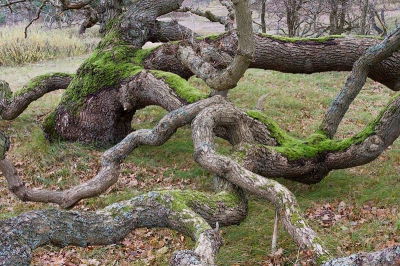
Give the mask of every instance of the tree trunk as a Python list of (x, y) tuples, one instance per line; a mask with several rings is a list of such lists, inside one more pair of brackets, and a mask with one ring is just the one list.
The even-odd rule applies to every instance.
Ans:
[(261, 3), (262, 7), (261, 5), (261, 23), (262, 33), (266, 33), (266, 23), (265, 19), (266, 13), (266, 0), (262, 0)]

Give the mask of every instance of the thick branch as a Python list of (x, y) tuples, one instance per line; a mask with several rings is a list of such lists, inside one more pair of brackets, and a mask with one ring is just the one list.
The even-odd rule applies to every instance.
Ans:
[(179, 57), (185, 66), (189, 68), (194, 74), (202, 79), (213, 89), (219, 91), (223, 91), (234, 88), (247, 69), (253, 57), (254, 49), (252, 24), (251, 15), (249, 8), (249, 2), (246, 0), (234, 1), (234, 4), (236, 12), (238, 39), (239, 43), (238, 46), (238, 50), (232, 62), (228, 66), (227, 68), (221, 71), (217, 69), (211, 64), (205, 61), (199, 56), (198, 56), (193, 47), (187, 46), (181, 46), (179, 49)]
[(82, 34), (86, 32), (86, 29), (90, 28), (96, 25), (99, 21), (97, 14), (97, 13), (93, 8), (89, 6), (84, 9), (84, 14), (85, 18), (81, 25), (79, 29), (79, 34)]
[(90, 4), (92, 1), (93, 0), (83, 1), (73, 1), (71, 2), (67, 0), (60, 0), (61, 4), (61, 8), (63, 11), (71, 9), (81, 9), (86, 6)]
[(171, 12), (178, 9), (182, 5), (183, 0), (160, 0), (158, 1), (148, 0), (135, 1), (124, 14), (121, 21), (119, 25), (119, 32), (123, 35), (124, 40), (134, 45), (135, 47), (140, 48), (145, 44), (149, 37), (150, 29), (156, 20), (156, 18), (160, 16)]
[(150, 31), (148, 41), (155, 42), (162, 42), (177, 41), (191, 39), (194, 37), (198, 37), (198, 34), (194, 33), (191, 29), (181, 25), (176, 21), (164, 22), (160, 21), (156, 21)]
[[(248, 111), (247, 114), (263, 122), (265, 127), (271, 132), (269, 135), (277, 140), (277, 144), (275, 148), (269, 144), (257, 145), (246, 150), (246, 168), (261, 175), (268, 177), (282, 177), (304, 183), (315, 183), (320, 182), (332, 169), (341, 169), (353, 167), (369, 163), (375, 159), (400, 136), (400, 99), (399, 95), (394, 100), (389, 103), (381, 112), (376, 119), (369, 124), (364, 130), (350, 138), (339, 140), (332, 140), (321, 134), (314, 134), (304, 140), (296, 139), (288, 135), (274, 122), (262, 113), (255, 111)], [(256, 128), (263, 128), (259, 124)]]
[(353, 254), (348, 257), (333, 259), (322, 264), (322, 266), (350, 265), (363, 265), (386, 266), (391, 266), (398, 265), (400, 260), (400, 245), (394, 245), (394, 246), (381, 250), (374, 252), (362, 252)]
[(196, 162), (206, 169), (222, 177), (244, 189), (267, 199), (273, 203), (280, 214), (282, 222), (285, 228), (295, 241), (300, 247), (312, 249), (319, 256), (324, 256), (329, 253), (321, 246), (320, 241), (315, 232), (308, 225), (301, 213), (294, 195), (288, 190), (276, 181), (264, 178), (248, 170), (233, 160), (224, 156), (218, 154), (213, 147), (214, 132), (217, 127), (224, 127), (232, 134), (236, 136), (235, 144), (241, 146), (247, 141), (252, 139), (249, 136), (250, 129), (245, 124), (241, 122), (243, 115), (233, 107), (225, 104), (210, 107), (200, 112), (192, 124), (195, 153), (194, 155)]
[(233, 20), (228, 16), (219, 16), (212, 13), (211, 11), (207, 10), (205, 11), (197, 9), (188, 6), (180, 9), (175, 12), (189, 12), (198, 16), (204, 17), (205, 18), (212, 22), (216, 22), (221, 24), (225, 26), (226, 31), (233, 29)]
[[(354, 63), (361, 57), (370, 46), (376, 45), (381, 41), (377, 39), (357, 37), (339, 37), (331, 36), (319, 38), (304, 38), (298, 39), (292, 38), (285, 38), (257, 34), (254, 36), (255, 44), (255, 51), (253, 59), (249, 67), (270, 70), (274, 70), (289, 73), (304, 73), (308, 74), (317, 72), (336, 71), (351, 71)], [(225, 65), (229, 65), (236, 53), (237, 47), (237, 37), (234, 31), (224, 34), (217, 38), (207, 38), (203, 40), (195, 40), (194, 47), (200, 50), (193, 59), (193, 67), (185, 67), (187, 59), (182, 62), (182, 66), (176, 67), (181, 61), (181, 57), (171, 57), (171, 51), (178, 49), (179, 44), (169, 44), (168, 49), (166, 49), (162, 46), (155, 50), (156, 56), (150, 56), (145, 61), (145, 65), (151, 67), (162, 68), (165, 64), (164, 56), (168, 57), (168, 62), (173, 62), (174, 67), (169, 70), (177, 74), (189, 72), (181, 69), (190, 69), (193, 74), (198, 74), (196, 69), (200, 67), (206, 67), (207, 64), (218, 69), (214, 64), (215, 59), (225, 61)], [(396, 91), (400, 90), (400, 53), (395, 53), (390, 57), (375, 65), (368, 73), (368, 77)], [(208, 60), (208, 53), (202, 51), (213, 51), (212, 61)], [(175, 72), (176, 68), (180, 72)]]
[(13, 96), (6, 99), (0, 99), (0, 116), (2, 119), (9, 120), (15, 119), (19, 115), (27, 108), (30, 103), (38, 99), (47, 93), (57, 90), (62, 89), (66, 89), (70, 83), (74, 75), (69, 74), (59, 73), (50, 74), (39, 76), (33, 79), (26, 85), (13, 95)]
[(399, 49), (400, 45), (400, 29), (397, 30), (385, 38), (385, 40), (381, 43), (368, 49), (365, 54), (355, 63), (352, 71), (341, 91), (333, 101), (325, 116), (325, 117), (319, 129), (332, 139), (342, 119), (353, 101), (361, 90), (367, 78), (369, 72), (373, 66), (385, 59), (386, 59)]
[(16, 196), (25, 201), (48, 202), (55, 203), (65, 208), (72, 206), (82, 199), (92, 197), (98, 195), (103, 192), (117, 181), (119, 173), (119, 165), (123, 159), (135, 149), (141, 145), (150, 145), (154, 146), (161, 145), (167, 141), (178, 128), (191, 122), (198, 112), (210, 105), (220, 102), (221, 98), (217, 96), (182, 107), (168, 114), (151, 130), (138, 130), (128, 135), (119, 143), (105, 152), (102, 157), (102, 167), (97, 175), (93, 179), (64, 191), (54, 191), (48, 190), (30, 189), (26, 187), (19, 177), (18, 173), (11, 163), (6, 159), (0, 161), (0, 168), (7, 180), (10, 189)]
[[(127, 201), (115, 203), (100, 211), (92, 212), (61, 211), (52, 209), (41, 211), (31, 211), (8, 220), (1, 221), (2, 234), (0, 236), (0, 265), (29, 265), (31, 258), (31, 251), (46, 244), (52, 244), (57, 246), (76, 245), (84, 247), (91, 245), (104, 245), (118, 243), (130, 232), (136, 228), (145, 227), (149, 228), (158, 227), (164, 227), (176, 230), (192, 238), (196, 243), (195, 251), (178, 252), (171, 261), (171, 265), (188, 265), (181, 262), (184, 256), (200, 263), (195, 265), (214, 265), (214, 260), (219, 248), (222, 244), (218, 231), (212, 230), (207, 220), (196, 213), (198, 207), (211, 209), (206, 219), (216, 213), (225, 213), (225, 217), (219, 216), (224, 224), (232, 224), (231, 215), (237, 215), (235, 221), (241, 221), (246, 217), (247, 209), (244, 199), (230, 193), (212, 195), (198, 192), (176, 190), (178, 191), (164, 191), (150, 192)], [(192, 202), (202, 201), (202, 204), (193, 205)], [(232, 202), (232, 196), (236, 199)]]

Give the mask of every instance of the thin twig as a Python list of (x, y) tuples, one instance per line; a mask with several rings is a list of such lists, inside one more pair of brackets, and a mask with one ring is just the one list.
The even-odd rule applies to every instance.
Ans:
[(262, 111), (265, 109), (261, 107), (261, 106), (263, 102), (271, 93), (272, 92), (265, 94), (260, 97), (257, 102), (256, 107), (255, 109), (261, 111)]
[(27, 32), (28, 28), (32, 25), (32, 23), (40, 18), (40, 14), (42, 10), (47, 3), (47, 0), (43, 1), (41, 6), (39, 8), (37, 12), (36, 18), (32, 19), (29, 24), (25, 27), (24, 34), (25, 32), (25, 38), (27, 38)]
[(276, 250), (277, 239), (278, 229), (278, 221), (279, 217), (278, 215), (278, 211), (276, 208), (275, 213), (275, 219), (273, 231), (272, 242), (271, 249), (272, 255), (275, 254)]
[(26, 2), (26, 0), (20, 0), (13, 2), (9, 2), (6, 4), (0, 5), (0, 8), (6, 7), (10, 7), (12, 5), (23, 2)]

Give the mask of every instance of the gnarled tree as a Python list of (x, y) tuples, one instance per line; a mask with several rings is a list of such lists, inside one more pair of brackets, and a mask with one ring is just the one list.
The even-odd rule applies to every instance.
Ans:
[[(33, 249), (49, 243), (61, 246), (111, 244), (119, 241), (136, 227), (167, 227), (188, 235), (197, 242), (194, 250), (176, 252), (171, 259), (171, 265), (212, 265), (221, 243), (218, 227), (240, 223), (247, 215), (245, 191), (265, 198), (274, 204), (284, 227), (299, 247), (311, 250), (316, 262), (334, 265), (364, 261), (368, 263), (385, 260), (381, 265), (394, 264), (400, 257), (400, 252), (395, 248), (333, 260), (323, 242), (306, 222), (293, 194), (272, 177), (282, 177), (307, 184), (319, 182), (332, 170), (352, 167), (370, 162), (379, 156), (400, 134), (400, 98), (396, 96), (362, 132), (343, 140), (334, 139), (337, 127), (368, 76), (394, 90), (400, 90), (399, 65), (400, 30), (395, 31), (383, 40), (348, 38), (293, 39), (253, 34), (248, 0), (220, 1), (229, 7), (234, 7), (237, 29), (220, 35), (216, 38), (196, 38), (193, 32), (175, 22), (157, 21), (158, 17), (180, 9), (183, 0), (136, 0), (124, 11), (110, 12), (114, 17), (106, 19), (105, 35), (95, 51), (81, 66), (75, 75), (56, 73), (37, 77), (15, 94), (11, 94), (7, 86), (1, 87), (0, 112), (2, 119), (15, 119), (33, 101), (53, 90), (66, 89), (59, 105), (46, 119), (44, 129), (49, 138), (106, 144), (119, 142), (102, 155), (102, 169), (93, 179), (64, 191), (30, 189), (24, 185), (12, 163), (5, 156), (10, 142), (5, 134), (0, 134), (0, 169), (7, 180), (11, 191), (23, 200), (55, 203), (65, 208), (72, 207), (80, 200), (100, 194), (116, 182), (122, 160), (140, 145), (160, 145), (166, 142), (178, 128), (192, 123), (195, 161), (216, 176), (216, 194), (184, 190), (150, 192), (127, 201), (116, 203), (96, 212), (81, 212), (56, 210), (32, 211), (0, 223), (3, 232), (0, 236), (0, 265), (29, 264)], [(329, 109), (317, 131), (304, 141), (288, 135), (271, 119), (259, 111), (241, 111), (220, 95), (208, 96), (189, 85), (186, 79), (193, 75), (200, 76), (216, 95), (234, 88), (249, 66), (295, 73), (311, 73), (321, 71), (353, 70)], [(136, 111), (148, 105), (158, 105), (170, 112), (152, 129), (131, 131), (131, 120)], [(216, 136), (226, 139), (234, 148), (235, 152), (231, 157), (219, 154), (215, 149), (214, 140)], [(142, 48), (147, 41), (165, 41), (180, 40), (147, 50)], [(79, 5), (61, 1), (65, 7)]]

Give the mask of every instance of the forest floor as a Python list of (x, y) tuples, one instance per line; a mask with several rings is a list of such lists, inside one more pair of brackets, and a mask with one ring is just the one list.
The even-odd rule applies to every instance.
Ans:
[[(400, 146), (397, 140), (383, 155), (370, 164), (350, 169), (334, 171), (319, 184), (304, 185), (284, 180), (279, 180), (296, 195), (302, 208), (311, 222), (313, 228), (319, 233), (329, 249), (335, 256), (343, 256), (359, 251), (370, 251), (390, 246), (399, 242), (400, 220), (400, 180), (399, 176)], [(104, 149), (66, 142), (49, 143), (44, 137), (41, 128), (41, 120), (56, 106), (63, 92), (58, 91), (49, 94), (34, 103), (19, 117), (11, 122), (2, 122), (0, 128), (10, 134), (12, 145), (7, 157), (13, 161), (23, 180), (32, 187), (58, 189), (67, 188), (93, 177), (100, 167), (100, 157)], [(249, 71), (229, 96), (230, 100), (242, 109), (254, 109), (259, 97), (268, 94), (263, 106), (265, 113), (274, 119), (286, 130), (296, 137), (307, 137), (317, 128), (325, 111), (345, 80), (346, 73), (323, 73), (308, 75), (295, 75), (254, 69)], [(80, 202), (74, 209), (86, 211), (100, 209), (111, 203), (133, 197), (143, 192), (163, 188), (189, 188), (211, 191), (211, 175), (197, 165), (192, 158), (193, 150), (190, 127), (183, 127), (162, 147), (140, 147), (123, 162), (120, 180), (102, 196)], [(186, 237), (165, 229), (150, 230), (138, 229), (131, 233), (122, 243), (112, 246), (79, 248), (75, 247), (57, 248), (49, 246), (34, 251), (33, 265), (166, 265), (173, 250), (189, 248), (193, 245)], [(218, 265), (292, 265), (297, 259), (298, 249), (288, 235), (280, 228), (277, 254), (269, 254), (274, 218), (274, 208), (264, 200), (249, 194), (249, 216), (241, 225), (222, 228), (225, 243), (218, 256)], [(361, 130), (386, 104), (394, 94), (381, 85), (369, 80), (340, 127), (337, 137), (344, 138)], [(40, 62), (19, 67), (0, 67), (0, 78), (8, 81), (14, 91), (35, 76), (53, 71), (74, 72), (86, 56)], [(0, 176), (0, 219), (6, 219), (29, 210), (58, 207), (44, 204), (22, 202), (9, 191), (4, 177)], [(152, 128), (165, 113), (161, 108), (151, 106), (142, 110), (134, 116), (133, 128)], [(230, 149), (225, 142), (219, 141), (219, 150), (228, 154)], [(204, 83), (193, 77), (191, 83), (204, 89)]]

